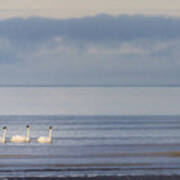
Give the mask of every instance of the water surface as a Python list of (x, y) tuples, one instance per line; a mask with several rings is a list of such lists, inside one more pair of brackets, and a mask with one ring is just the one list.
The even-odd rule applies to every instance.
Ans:
[[(0, 88), (1, 105), (0, 112), (1, 112), (0, 119), (1, 127), (8, 126), (7, 140), (7, 144), (0, 144), (0, 176), (68, 176), (101, 175), (134, 175), (140, 174), (144, 175), (149, 174), (180, 174), (180, 115), (178, 115), (180, 88)], [(26, 135), (25, 127), (27, 124), (31, 125), (31, 144), (16, 144), (9, 142), (12, 135)], [(40, 144), (36, 141), (39, 136), (48, 136), (48, 126), (53, 125), (53, 144)], [(2, 135), (2, 128), (0, 132)]]

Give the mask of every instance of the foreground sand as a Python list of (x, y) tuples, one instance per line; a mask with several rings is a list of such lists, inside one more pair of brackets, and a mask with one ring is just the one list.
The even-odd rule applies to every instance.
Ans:
[(43, 179), (48, 180), (180, 180), (180, 176), (175, 175), (173, 176), (165, 176), (161, 175), (163, 176), (125, 176), (121, 177), (113, 176), (104, 177), (106, 176), (90, 177), (66, 177), (62, 178), (50, 177), (29, 177), (25, 178), (25, 177), (20, 178), (16, 177), (8, 178), (9, 177), (5, 178), (1, 178), (4, 180), (4, 179), (9, 180), (37, 180), (35, 179), (39, 180)]

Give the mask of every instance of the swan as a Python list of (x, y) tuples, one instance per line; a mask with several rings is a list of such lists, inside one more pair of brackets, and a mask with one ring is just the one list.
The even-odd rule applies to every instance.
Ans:
[(3, 136), (4, 137), (0, 138), (0, 142), (4, 144), (6, 144), (6, 137), (7, 131), (7, 127), (3, 127)]
[(27, 130), (27, 136), (23, 136), (17, 135), (13, 136), (10, 141), (13, 142), (18, 143), (22, 143), (27, 142), (25, 143), (30, 143), (30, 126), (28, 125), (26, 126)]
[(36, 140), (40, 143), (52, 143), (52, 129), (53, 129), (51, 125), (49, 128), (49, 136), (47, 137), (40, 137)]

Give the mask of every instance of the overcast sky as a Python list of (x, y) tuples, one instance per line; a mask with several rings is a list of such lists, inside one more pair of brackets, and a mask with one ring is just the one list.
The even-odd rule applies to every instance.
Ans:
[(180, 1), (178, 0), (111, 0), (44, 0), (0, 0), (0, 85), (103, 85), (180, 85), (180, 12)]
[(74, 0), (17, 0), (0, 0), (0, 5), (1, 3), (0, 10), (1, 10), (0, 17), (3, 18), (21, 16), (19, 17), (40, 16), (46, 17), (63, 18), (71, 18), (87, 16), (92, 15), (96, 15), (100, 13), (105, 13), (113, 15), (128, 14), (133, 14), (164, 15), (169, 15), (180, 16), (180, 0)]

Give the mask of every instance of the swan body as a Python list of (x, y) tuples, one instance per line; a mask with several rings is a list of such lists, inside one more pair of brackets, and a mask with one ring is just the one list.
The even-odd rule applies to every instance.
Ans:
[(11, 138), (11, 142), (15, 142), (19, 143), (22, 142), (26, 142), (26, 137), (24, 136), (16, 135)]
[(49, 143), (50, 141), (48, 137), (39, 137), (38, 140), (38, 142), (43, 143)]
[(18, 135), (12, 136), (11, 140), (9, 141), (16, 143), (26, 143), (24, 142), (29, 143), (30, 143), (30, 126), (28, 125), (26, 126), (27, 130), (27, 136), (22, 136)]
[(3, 137), (0, 137), (0, 143), (6, 144), (6, 140), (7, 128), (5, 127), (3, 127)]
[(38, 142), (41, 143), (52, 143), (52, 126), (50, 126), (49, 129), (49, 136), (47, 137), (42, 137), (42, 136), (37, 139)]

